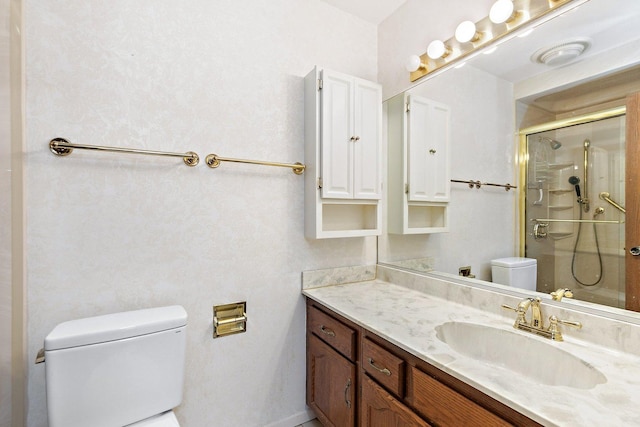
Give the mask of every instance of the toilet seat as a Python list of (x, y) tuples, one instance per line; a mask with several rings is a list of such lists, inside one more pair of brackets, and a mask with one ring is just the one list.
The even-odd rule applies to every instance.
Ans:
[(124, 427), (180, 427), (180, 426), (172, 410), (151, 417), (126, 426)]

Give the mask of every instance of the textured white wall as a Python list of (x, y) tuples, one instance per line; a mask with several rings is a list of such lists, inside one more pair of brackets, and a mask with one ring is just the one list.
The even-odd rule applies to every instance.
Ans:
[[(176, 413), (184, 426), (260, 426), (276, 423), (291, 425), (305, 417), (305, 315), (300, 289), (301, 270), (375, 263), (375, 238), (308, 241), (303, 237), (303, 178), (284, 169), (226, 163), (214, 171), (204, 165), (204, 156), (212, 152), (223, 156), (291, 162), (303, 161), (303, 76), (316, 64), (373, 80), (377, 79), (377, 28), (318, 1), (283, 0), (197, 1), (182, 3), (166, 0), (90, 2), (82, 1), (26, 0), (27, 110), (26, 172), (29, 360), (33, 360), (47, 333), (58, 323), (70, 319), (153, 306), (182, 304), (189, 313), (187, 374), (184, 401)], [(49, 153), (47, 142), (56, 135), (77, 142), (172, 151), (196, 150), (203, 162), (196, 168), (185, 167), (180, 160), (77, 151), (63, 159)], [(211, 305), (247, 300), (248, 333), (212, 340)], [(44, 365), (30, 365), (28, 427), (46, 427)]]

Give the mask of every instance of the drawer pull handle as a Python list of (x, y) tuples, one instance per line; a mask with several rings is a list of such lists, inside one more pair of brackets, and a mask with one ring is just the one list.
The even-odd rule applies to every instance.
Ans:
[(335, 337), (336, 335), (334, 331), (328, 328), (327, 328), (323, 325), (321, 325), (320, 330), (325, 334), (332, 337)]
[(385, 368), (381, 368), (375, 365), (374, 361), (372, 358), (368, 358), (368, 361), (371, 366), (378, 371), (388, 376), (391, 376), (391, 372), (389, 369)]
[(351, 408), (351, 401), (349, 400), (349, 396), (348, 396), (351, 385), (351, 379), (349, 378), (345, 388), (344, 395), (344, 397), (347, 408)]

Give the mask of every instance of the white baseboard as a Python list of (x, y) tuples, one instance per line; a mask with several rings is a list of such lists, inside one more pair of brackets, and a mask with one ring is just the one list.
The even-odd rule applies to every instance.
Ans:
[(295, 427), (299, 425), (312, 420), (316, 418), (316, 417), (310, 408), (306, 410), (298, 413), (291, 416), (287, 418), (267, 425), (264, 427)]

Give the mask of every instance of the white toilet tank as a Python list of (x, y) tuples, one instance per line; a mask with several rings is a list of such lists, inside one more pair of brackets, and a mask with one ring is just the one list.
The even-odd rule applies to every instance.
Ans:
[(176, 420), (172, 413), (160, 416), (164, 412), (170, 411), (181, 403), (183, 394), (187, 314), (182, 306), (171, 306), (112, 314), (70, 321), (57, 325), (45, 339), (45, 360), (48, 415), (50, 427), (106, 427), (123, 426), (153, 417)]
[(536, 291), (537, 271), (537, 259), (517, 257), (509, 257), (505, 258), (495, 259), (491, 261), (492, 271), (492, 282), (528, 290)]

